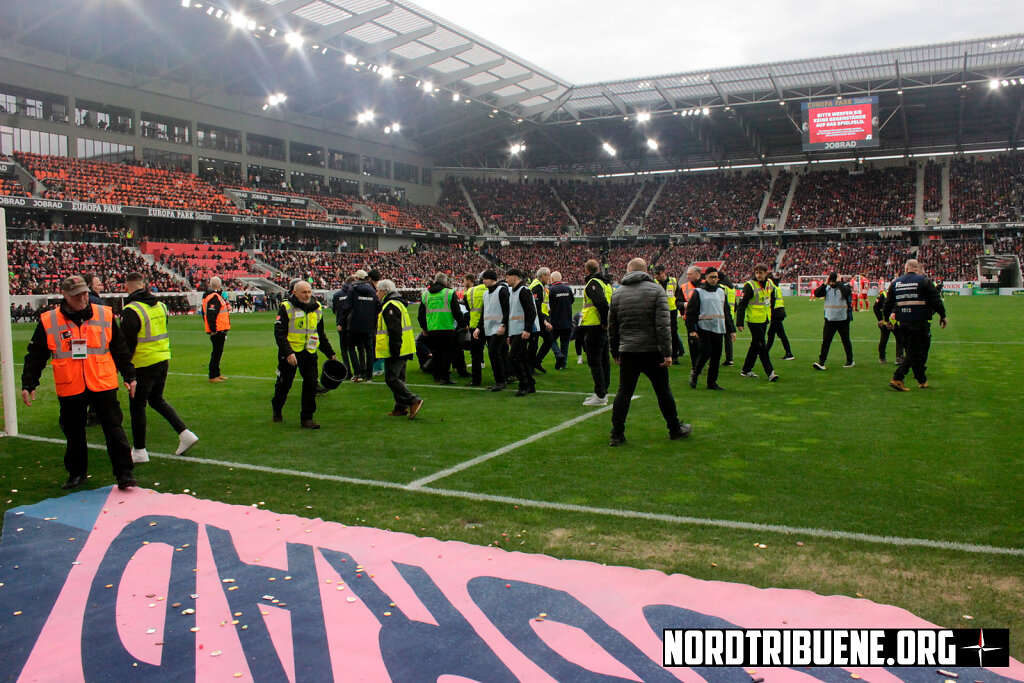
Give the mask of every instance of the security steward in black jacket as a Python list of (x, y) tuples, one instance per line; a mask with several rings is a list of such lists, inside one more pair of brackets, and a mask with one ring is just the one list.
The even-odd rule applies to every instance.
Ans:
[(325, 333), (323, 319), (323, 306), (312, 297), (312, 287), (307, 281), (299, 281), (294, 286), (292, 294), (279, 308), (274, 333), (278, 348), (278, 361), (277, 378), (272, 404), (274, 423), (283, 421), (282, 412), (297, 369), (302, 378), (300, 420), (301, 427), (307, 429), (319, 429), (320, 425), (312, 419), (316, 409), (316, 396), (318, 384), (318, 367), (317, 350), (332, 360), (336, 359), (334, 351)]
[[(904, 340), (904, 354), (902, 362), (898, 365), (889, 384), (896, 391), (910, 391), (902, 382), (911, 369), (920, 389), (928, 388), (926, 369), (931, 337), (931, 318), (936, 313), (940, 315), (939, 326), (944, 329), (947, 324), (946, 312), (941, 297), (932, 281), (923, 274), (923, 268), (917, 260), (911, 259), (906, 262), (904, 275), (894, 280), (890, 285), (883, 310), (885, 320), (895, 311), (896, 321), (902, 329)], [(892, 321), (886, 323), (892, 329)]]
[(377, 318), (381, 305), (374, 286), (366, 281), (367, 275), (365, 271), (359, 270), (354, 274), (356, 279), (347, 295), (348, 301), (345, 307), (347, 314), (347, 336), (352, 348), (353, 381), (371, 381), (373, 375), (375, 336)]

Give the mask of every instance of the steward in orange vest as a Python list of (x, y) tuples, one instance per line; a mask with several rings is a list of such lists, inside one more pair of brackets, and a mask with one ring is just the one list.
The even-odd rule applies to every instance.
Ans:
[(81, 276), (64, 279), (61, 286), (64, 299), (57, 308), (42, 314), (29, 344), (22, 375), (22, 401), (31, 407), (45, 364), (52, 358), (56, 392), (60, 406), (60, 424), (67, 441), (64, 463), (69, 476), (62, 489), (74, 489), (86, 480), (88, 468), (86, 430), (87, 411), (92, 407), (103, 428), (108, 454), (120, 490), (136, 486), (130, 447), (122, 426), (122, 413), (117, 399), (118, 371), (124, 379), (130, 396), (134, 395), (136, 383), (130, 352), (110, 307), (89, 303), (89, 287)]
[(227, 332), (230, 328), (230, 304), (222, 297), (222, 280), (216, 276), (209, 279), (209, 288), (204, 294), (202, 309), (206, 332), (210, 337), (212, 349), (208, 372), (209, 383), (217, 383), (224, 381), (228, 378), (221, 374), (220, 364)]

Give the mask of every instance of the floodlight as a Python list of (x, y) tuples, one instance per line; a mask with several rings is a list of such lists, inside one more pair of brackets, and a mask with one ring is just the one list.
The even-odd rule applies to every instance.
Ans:
[(455, 102), (459, 102), (461, 98), (460, 94), (456, 92), (452, 94), (452, 101)]
[(422, 85), (423, 90), (428, 93), (433, 91), (433, 83), (430, 81), (424, 81)]
[(213, 6), (209, 6), (206, 13), (208, 15), (212, 15), (214, 11), (215, 8)]
[(344, 58), (344, 63), (348, 65), (353, 65), (357, 64), (358, 59), (354, 55), (346, 54)]
[(498, 113), (499, 110), (497, 109), (493, 109), (492, 112), (493, 113), (495, 114)]
[(989, 85), (990, 89), (998, 89), (1000, 86), (999, 80), (993, 79), (989, 81)]
[(290, 46), (297, 49), (301, 48), (304, 44), (305, 40), (301, 35), (295, 32), (287, 32), (284, 37), (285, 42)]
[(1018, 83), (1016, 79), (1011, 79), (1011, 84), (1013, 85), (1017, 85)]
[(218, 20), (219, 19), (223, 18), (225, 15), (224, 11), (221, 9), (217, 9), (216, 12), (215, 16)]
[(640, 112), (637, 116), (638, 122), (645, 122), (649, 121), (651, 117), (650, 113), (646, 112)]
[(510, 146), (510, 155), (516, 155), (521, 152), (525, 152), (525, 145), (521, 143), (517, 143)]
[(189, 8), (191, 4), (191, 0), (181, 0), (181, 6), (185, 8)]
[(269, 30), (268, 34), (271, 38), (276, 36), (278, 32), (276, 28), (271, 27)]
[(652, 139), (647, 139), (647, 146), (650, 150), (654, 151), (658, 151), (659, 146), (656, 140)]
[(1002, 86), (1006, 87), (1007, 86), (1009, 85), (1009, 82), (1005, 79), (1000, 82)]
[(383, 66), (378, 70), (381, 77), (385, 79), (389, 79), (393, 77), (394, 72), (393, 68), (389, 66)]
[(396, 122), (397, 123), (392, 123), (391, 126), (392, 131), (396, 133), (400, 132), (401, 128), (400, 124)]
[(232, 25), (236, 28), (241, 28), (245, 27), (249, 20), (244, 14), (239, 13), (235, 13), (231, 15), (230, 21)]
[(616, 156), (616, 149), (606, 142), (602, 144), (602, 147), (606, 153), (607, 153), (611, 156)]
[(389, 126), (384, 128), (384, 133), (386, 134), (390, 134), (391, 132), (391, 127)]
[(704, 107), (701, 111), (704, 116), (705, 114), (705, 116), (710, 114), (710, 110), (708, 107)]
[(903, 95), (904, 93), (905, 92), (901, 89), (900, 88), (897, 92), (897, 95)]
[(781, 106), (785, 106), (785, 101), (781, 100), (780, 100), (778, 104)]
[(357, 121), (360, 123), (366, 123), (370, 122), (375, 118), (375, 114), (372, 110), (368, 110), (361, 113), (357, 116)]

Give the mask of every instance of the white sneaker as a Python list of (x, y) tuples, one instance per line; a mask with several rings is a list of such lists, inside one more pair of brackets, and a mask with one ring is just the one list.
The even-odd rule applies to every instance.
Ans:
[(850, 368), (855, 367), (855, 363), (854, 361), (850, 361), (849, 363), (843, 365), (844, 368)]
[(140, 449), (132, 448), (131, 455), (133, 463), (144, 463), (149, 462), (149, 457), (147, 449), (144, 448)]
[(184, 453), (199, 440), (199, 437), (189, 430), (187, 429), (179, 434), (179, 444), (177, 450), (175, 451), (175, 455), (180, 455)]
[(579, 357), (578, 358), (577, 363), (578, 365), (582, 365), (584, 362), (583, 357), (581, 356)]
[(583, 401), (583, 405), (588, 406), (607, 406), (608, 402), (607, 396), (603, 397), (598, 397), (595, 393)]

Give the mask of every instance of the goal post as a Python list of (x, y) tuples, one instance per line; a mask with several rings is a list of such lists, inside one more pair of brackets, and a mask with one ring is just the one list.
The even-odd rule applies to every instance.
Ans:
[(18, 436), (17, 409), (17, 399), (15, 389), (15, 369), (13, 359), (13, 347), (12, 326), (10, 310), (10, 298), (6, 211), (0, 208), (0, 258), (3, 268), (3, 275), (0, 279), (0, 373), (2, 373), (2, 389), (4, 420), (4, 435), (9, 436)]

